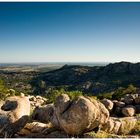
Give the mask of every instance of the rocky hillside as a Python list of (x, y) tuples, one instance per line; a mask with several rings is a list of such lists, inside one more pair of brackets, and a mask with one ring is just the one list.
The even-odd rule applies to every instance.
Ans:
[(33, 78), (32, 82), (31, 82), (34, 89), (37, 93), (41, 92), (43, 90), (43, 92), (51, 88), (61, 87), (66, 88), (69, 90), (79, 90), (88, 93), (96, 94), (111, 91), (119, 87), (125, 87), (129, 85), (130, 84), (132, 84), (137, 87), (140, 87), (140, 63), (118, 62), (120, 63), (112, 63), (106, 66), (96, 66), (92, 67), (84, 66), (76, 66), (66, 65), (59, 69), (41, 74), (35, 78)]
[[(90, 97), (86, 96), (78, 96), (72, 100), (67, 94), (62, 94), (56, 97), (54, 103), (48, 104), (44, 98), (40, 96), (25, 96), (23, 93), (19, 96), (8, 96), (5, 100), (0, 102), (0, 137), (3, 138), (64, 138), (74, 138), (72, 137), (79, 138), (140, 138), (140, 117), (137, 111), (140, 111), (140, 108), (136, 109), (136, 105), (140, 106), (140, 94), (136, 94), (132, 99), (132, 96), (126, 97), (121, 101), (113, 101), (106, 99), (100, 101)], [(118, 112), (112, 110), (118, 110), (120, 107), (120, 115), (122, 112), (122, 117), (118, 117)], [(127, 98), (127, 100), (124, 99)]]

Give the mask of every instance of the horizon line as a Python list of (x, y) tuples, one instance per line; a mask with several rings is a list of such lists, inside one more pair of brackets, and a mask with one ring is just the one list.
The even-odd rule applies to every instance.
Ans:
[(50, 61), (46, 62), (48, 61), (44, 62), (40, 62), (42, 61), (37, 62), (37, 61), (30, 62), (26, 62), (20, 61), (22, 62), (0, 62), (0, 64), (11, 64), (24, 63), (113, 63), (124, 62), (135, 63), (139, 63), (140, 61)]

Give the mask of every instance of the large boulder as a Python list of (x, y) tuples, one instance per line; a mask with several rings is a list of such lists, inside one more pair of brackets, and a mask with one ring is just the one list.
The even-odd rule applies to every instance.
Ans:
[(5, 128), (1, 130), (1, 135), (5, 136), (10, 137), (16, 132), (24, 126), (27, 122), (29, 118), (28, 117), (30, 114), (30, 103), (28, 98), (27, 97), (13, 96), (12, 97), (8, 97), (5, 101), (3, 105), (1, 106), (1, 110), (2, 109), (4, 113), (3, 112), (0, 116), (0, 128)]
[(108, 111), (103, 104), (98, 101), (94, 99), (86, 98), (82, 96), (80, 96), (75, 99), (71, 101), (68, 95), (64, 94), (62, 94), (56, 98), (55, 105), (55, 109), (54, 109), (56, 117), (56, 125), (52, 120), (52, 124), (57, 126), (57, 128), (59, 124), (61, 130), (63, 130), (68, 134), (73, 135), (77, 135), (87, 131), (93, 130), (95, 128), (99, 127), (107, 122), (107, 121), (109, 117), (109, 113)]
[(48, 123), (49, 122), (51, 117), (53, 116), (54, 108), (53, 104), (49, 104), (41, 107), (36, 107), (33, 112), (32, 117), (33, 120), (37, 120), (44, 123)]
[(103, 103), (106, 108), (110, 111), (112, 111), (113, 107), (113, 102), (111, 100), (107, 99), (103, 99), (101, 102)]
[(122, 109), (122, 114), (126, 117), (131, 117), (135, 115), (136, 109), (134, 106), (130, 105), (127, 106), (123, 108)]

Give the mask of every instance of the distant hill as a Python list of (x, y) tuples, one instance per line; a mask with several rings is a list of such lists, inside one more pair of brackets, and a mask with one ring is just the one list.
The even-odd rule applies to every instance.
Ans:
[[(118, 62), (120, 63), (111, 63), (105, 66), (94, 66), (94, 67), (75, 65), (65, 65), (61, 68), (56, 70), (44, 73), (39, 74), (35, 79), (34, 77), (31, 83), (35, 90), (42, 91), (47, 90), (51, 87), (52, 88), (61, 87), (65, 87), (69, 90), (78, 90), (82, 91), (86, 93), (91, 93), (95, 95), (99, 93), (101, 93), (111, 91), (119, 87), (124, 87), (130, 85), (128, 84), (132, 84), (137, 87), (140, 87), (140, 63)], [(42, 82), (43, 84), (40, 83)]]

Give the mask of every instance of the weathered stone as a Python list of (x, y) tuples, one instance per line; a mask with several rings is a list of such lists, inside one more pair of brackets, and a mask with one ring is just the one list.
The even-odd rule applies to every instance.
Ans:
[(42, 97), (38, 95), (37, 94), (36, 99), (42, 99)]
[(37, 101), (40, 103), (41, 106), (44, 102), (45, 101), (41, 99), (42, 100)]
[(37, 102), (36, 101), (38, 100), (33, 96), (32, 96), (28, 99), (31, 101)]
[(117, 119), (114, 118), (113, 120), (114, 122), (114, 129), (113, 127), (112, 133), (117, 134), (121, 125), (121, 122)]
[(127, 106), (123, 108), (122, 109), (122, 114), (126, 117), (131, 117), (135, 115), (136, 109), (135, 107), (131, 105), (132, 106), (128, 105), (130, 106)]
[(82, 96), (77, 97), (75, 100), (71, 101), (70, 100), (68, 96), (68, 95), (63, 94), (59, 96), (58, 96), (55, 103), (55, 109), (56, 117), (59, 123), (60, 127), (60, 129), (64, 130), (67, 134), (73, 135), (77, 135), (82, 133), (85, 131), (89, 131), (102, 125), (106, 123), (109, 117), (109, 113), (108, 111), (103, 104), (98, 101), (94, 99), (86, 98)]
[(124, 102), (129, 105), (133, 104), (134, 100), (134, 97), (130, 94), (128, 94), (124, 96)]
[(121, 124), (118, 134), (129, 134), (130, 133), (132, 129), (134, 129), (135, 126), (137, 121), (137, 118), (133, 117), (125, 117), (120, 119), (121, 123)]
[(37, 122), (32, 125), (34, 125), (32, 129), (31, 128), (31, 132), (35, 133), (39, 133), (39, 132), (43, 131), (43, 128), (44, 130), (47, 126), (48, 125), (43, 123)]
[(106, 124), (102, 126), (102, 127), (101, 129), (108, 133), (117, 134), (121, 134), (119, 135), (124, 134), (129, 134), (131, 131), (132, 130), (135, 128), (135, 125), (138, 119), (135, 117), (128, 117), (118, 118), (110, 117), (110, 118)]
[(28, 115), (26, 116), (30, 115), (30, 103), (27, 97), (11, 96), (12, 97), (8, 97), (5, 102), (1, 108), (3, 109), (1, 110), (7, 111), (7, 115), (10, 117), (10, 121), (14, 123), (15, 122), (20, 118), (23, 116)]
[(108, 121), (102, 128), (102, 130), (103, 130), (108, 133), (117, 134), (118, 134), (119, 129), (121, 125), (121, 123), (119, 119), (114, 117), (110, 117)]
[(31, 123), (27, 123), (24, 127), (24, 128), (19, 131), (18, 134), (19, 135), (24, 135), (24, 137), (39, 137), (37, 138), (41, 137), (39, 138), (45, 137), (45, 135), (43, 135), (43, 131), (47, 129), (48, 129), (49, 132), (49, 127), (52, 127), (50, 126), (52, 125), (38, 122), (33, 122)]
[(11, 96), (13, 97), (8, 97), (4, 103), (1, 108), (1, 109), (6, 112), (4, 114), (0, 116), (0, 127), (5, 129), (2, 129), (4, 130), (0, 132), (2, 133), (0, 134), (5, 135), (5, 133), (7, 137), (10, 137), (23, 127), (27, 122), (29, 118), (28, 116), (30, 115), (30, 103), (27, 97)]
[(41, 107), (41, 104), (38, 102), (36, 102), (35, 105), (35, 107)]
[(24, 93), (20, 93), (20, 96), (23, 97), (26, 95)]
[(106, 124), (105, 122), (105, 126), (104, 124), (101, 129), (105, 131), (106, 132), (107, 132), (111, 133), (114, 127), (114, 122), (111, 117), (110, 119), (109, 117), (109, 119)]
[(57, 109), (57, 113), (62, 113), (69, 107), (70, 103), (70, 99), (68, 95), (66, 94), (62, 94), (62, 96), (58, 96), (56, 99), (55, 103), (53, 104), (55, 105)]
[(48, 123), (49, 122), (51, 117), (52, 117), (54, 112), (54, 108), (53, 104), (49, 104), (41, 107), (36, 107), (34, 111), (33, 110), (32, 119), (37, 120), (41, 122)]
[(116, 107), (120, 107), (121, 108), (125, 106), (125, 103), (120, 101), (118, 102), (116, 102)]
[(139, 96), (135, 98), (135, 102), (136, 104), (140, 104), (140, 96)]
[(101, 102), (104, 104), (106, 108), (110, 111), (113, 109), (113, 102), (111, 100), (107, 99), (103, 99)]

